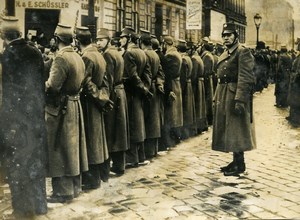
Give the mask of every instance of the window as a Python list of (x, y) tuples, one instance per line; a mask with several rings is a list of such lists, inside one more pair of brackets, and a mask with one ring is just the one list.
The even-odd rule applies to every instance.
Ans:
[(176, 10), (175, 15), (175, 38), (178, 39), (180, 38), (180, 11), (178, 10)]
[(167, 7), (166, 12), (166, 34), (171, 35), (172, 35), (171, 32), (171, 15), (172, 9), (171, 7)]
[(117, 24), (117, 31), (121, 31), (125, 26), (125, 0), (117, 0), (117, 22), (116, 20)]
[(132, 17), (133, 27), (137, 33), (139, 29), (139, 12), (138, 14), (139, 8), (139, 4), (138, 0), (132, 0)]
[(145, 22), (145, 29), (150, 31), (151, 33), (151, 1), (147, 1), (145, 7), (146, 7)]

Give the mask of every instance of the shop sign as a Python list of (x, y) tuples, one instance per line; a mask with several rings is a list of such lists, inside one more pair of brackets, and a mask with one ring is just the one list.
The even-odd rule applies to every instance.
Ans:
[[(88, 13), (89, 5), (89, 0), (81, 0), (81, 13), (82, 15), (86, 15), (87, 17)], [(95, 17), (98, 17), (100, 12), (100, 0), (94, 0), (94, 9)]]
[(45, 1), (41, 0), (16, 0), (15, 2), (15, 6), (18, 8), (30, 8), (47, 9), (60, 9), (69, 8), (69, 3), (64, 0), (49, 0)]
[(202, 1), (196, 0), (187, 0), (186, 3), (187, 10), (187, 14), (186, 29), (190, 30), (194, 30), (198, 29), (198, 30), (202, 28)]

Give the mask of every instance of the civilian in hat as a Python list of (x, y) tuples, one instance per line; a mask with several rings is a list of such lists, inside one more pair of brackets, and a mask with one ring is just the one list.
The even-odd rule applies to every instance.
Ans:
[(165, 87), (164, 85), (165, 95), (164, 105), (165, 111), (164, 124), (162, 132), (162, 136), (160, 146), (160, 150), (166, 150), (171, 147), (173, 147), (180, 142), (180, 129), (183, 125), (182, 97), (182, 94), (180, 80), (180, 71), (182, 63), (182, 58), (180, 54), (175, 47), (173, 38), (170, 36), (163, 36), (162, 41), (162, 49), (165, 53), (164, 61), (162, 65), (165, 75)]
[(195, 124), (196, 134), (199, 134), (204, 131), (207, 130), (208, 124), (207, 125), (206, 108), (205, 94), (204, 79), (204, 64), (196, 49), (195, 45), (188, 47), (193, 66), (192, 71), (191, 78), (194, 97), (195, 107)]
[(158, 140), (161, 136), (161, 128), (163, 120), (163, 115), (164, 113), (161, 107), (163, 101), (164, 93), (164, 79), (165, 77), (160, 63), (160, 59), (157, 53), (153, 50), (152, 45), (152, 38), (149, 31), (142, 30), (140, 39), (141, 49), (144, 50), (147, 56), (148, 62), (151, 68), (152, 80), (151, 84), (150, 91), (154, 96), (150, 99), (145, 101), (144, 104), (145, 130), (146, 128), (145, 152), (146, 158), (150, 159), (157, 155), (158, 149)]
[(195, 107), (194, 98), (191, 79), (192, 73), (193, 64), (191, 59), (187, 53), (187, 42), (184, 40), (179, 40), (178, 42), (177, 49), (180, 54), (182, 59), (182, 63), (180, 71), (180, 79), (182, 94), (182, 98), (183, 120), (183, 125), (181, 129), (181, 139), (186, 139), (194, 135), (193, 130), (193, 126), (195, 122)]
[[(290, 107), (289, 110), (289, 116), (286, 118), (292, 126), (296, 127), (300, 127), (300, 56), (298, 53), (298, 55), (293, 63), (291, 74), (291, 79), (288, 97), (288, 103)], [(300, 51), (300, 38), (297, 38), (297, 41), (295, 42), (297, 46), (297, 50)]]
[(213, 107), (212, 109), (213, 103), (213, 97), (214, 93), (213, 84), (214, 64), (214, 58), (210, 50), (211, 50), (211, 46), (209, 44), (210, 41), (208, 37), (207, 37), (202, 40), (202, 44), (199, 46), (197, 50), (200, 56), (204, 63), (204, 81), (205, 87), (206, 107), (206, 111), (207, 115), (208, 125), (212, 125), (213, 117)]
[(85, 132), (83, 118), (83, 114), (80, 99), (81, 84), (85, 76), (85, 65), (80, 56), (71, 47), (73, 32), (70, 26), (62, 24), (58, 24), (54, 34), (59, 51), (53, 61), (50, 71), (49, 77), (45, 84), (47, 96), (46, 111), (46, 119), (48, 134), (48, 145), (49, 161), (48, 174), (52, 179), (52, 183), (53, 193), (47, 202), (59, 202), (63, 203), (71, 200), (79, 195), (81, 191), (81, 172), (88, 171), (88, 163)]
[(47, 213), (46, 188), (45, 180), (47, 160), (46, 151), (46, 130), (44, 106), (45, 104), (45, 96), (43, 74), (43, 59), (39, 50), (35, 47), (31, 45), (21, 37), (20, 29), (18, 19), (13, 17), (4, 17), (0, 31), (1, 37), (6, 45), (1, 59), (2, 69), (3, 101), (0, 118), (1, 120), (0, 138), (1, 142), (1, 154), (4, 164), (11, 193), (13, 213), (17, 219), (34, 218), (33, 216)]
[(288, 53), (288, 51), (286, 45), (282, 45), (281, 47), (280, 54), (278, 60), (278, 69), (276, 77), (275, 86), (275, 92), (276, 102), (275, 106), (279, 108), (287, 108), (288, 106), (287, 98), (288, 94), (289, 87), (290, 81), (290, 73), (292, 66), (292, 58)]
[(110, 169), (108, 148), (106, 138), (104, 119), (104, 113), (112, 109), (112, 103), (109, 99), (108, 88), (108, 82), (106, 74), (106, 63), (102, 55), (98, 51), (96, 45), (92, 44), (90, 30), (86, 27), (76, 27), (76, 39), (78, 40), (80, 49), (85, 66), (85, 79), (83, 85), (82, 84), (83, 89), (81, 97), (81, 101), (83, 110), (86, 139), (89, 168), (88, 172), (82, 172), (82, 182), (84, 190), (95, 189), (101, 186), (101, 181), (107, 182), (109, 177), (109, 171)]
[(244, 158), (244, 152), (254, 149), (256, 145), (252, 112), (252, 92), (255, 81), (255, 78), (253, 73), (254, 59), (249, 49), (242, 46), (239, 42), (237, 29), (234, 23), (225, 23), (223, 26), (222, 36), (226, 49), (222, 55), (219, 58), (217, 66), (217, 70), (218, 83), (214, 99), (214, 119), (213, 124), (212, 147), (213, 150), (224, 152), (233, 152), (233, 160), (228, 166), (220, 168), (225, 176), (235, 176), (243, 173), (246, 169)]
[(122, 56), (119, 52), (117, 47), (111, 45), (111, 37), (107, 29), (102, 28), (97, 31), (97, 45), (101, 52), (103, 52), (103, 56), (106, 62), (106, 72), (109, 83), (109, 91), (110, 95), (109, 97), (114, 103), (114, 108), (110, 111), (105, 114), (105, 123), (107, 143), (109, 151), (110, 159), (112, 160), (112, 164), (111, 171), (117, 175), (123, 175), (125, 171), (126, 160), (126, 152), (129, 148), (129, 128), (128, 109), (126, 95), (123, 83), (124, 65), (124, 61)]
[(130, 148), (127, 152), (127, 168), (135, 167), (142, 165), (146, 165), (150, 162), (145, 160), (144, 141), (146, 137), (146, 133), (145, 128), (143, 104), (146, 99), (151, 99), (153, 94), (150, 92), (151, 80), (152, 79), (150, 66), (147, 61), (147, 57), (144, 51), (138, 47), (138, 36), (132, 28), (124, 28), (120, 36), (120, 42), (122, 47), (125, 48), (125, 52), (123, 56), (125, 68), (124, 69), (124, 77), (125, 89), (127, 97), (129, 118), (130, 140)]

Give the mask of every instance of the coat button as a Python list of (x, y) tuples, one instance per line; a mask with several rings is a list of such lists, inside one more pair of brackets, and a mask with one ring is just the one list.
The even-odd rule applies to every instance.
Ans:
[(223, 68), (226, 69), (226, 67)]

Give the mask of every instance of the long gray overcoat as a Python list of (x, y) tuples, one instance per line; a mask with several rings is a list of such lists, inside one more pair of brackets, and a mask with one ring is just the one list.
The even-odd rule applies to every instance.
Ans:
[(205, 91), (204, 82), (204, 64), (201, 58), (198, 54), (195, 53), (191, 58), (193, 64), (192, 77), (192, 81), (193, 91), (195, 102), (195, 114), (197, 127), (198, 129), (202, 129), (207, 126), (206, 111)]
[[(165, 74), (165, 93), (166, 97), (165, 108), (165, 124), (173, 128), (179, 127), (183, 126), (183, 121), (182, 98), (182, 92), (180, 82), (180, 71), (182, 63), (182, 59), (180, 54), (175, 47), (173, 47), (168, 49), (166, 53), (164, 62), (162, 66)], [(168, 98), (171, 91), (175, 93), (176, 97), (175, 101), (169, 102)]]
[(148, 48), (144, 50), (147, 56), (150, 67), (151, 67), (152, 79), (150, 90), (153, 94), (152, 100), (145, 100), (144, 105), (145, 129), (146, 127), (146, 138), (157, 138), (161, 137), (161, 124), (162, 126), (164, 115), (163, 117), (164, 112), (162, 111), (161, 104), (163, 96), (157, 89), (158, 86), (163, 86), (164, 84), (165, 77), (161, 66), (159, 57), (155, 51), (151, 48), (152, 49)]
[[(233, 152), (248, 151), (254, 149), (256, 146), (254, 124), (251, 120), (250, 116), (251, 108), (251, 99), (253, 86), (255, 82), (253, 71), (254, 63), (254, 59), (249, 49), (242, 46), (237, 43), (228, 50), (225, 50), (218, 62), (217, 76), (221, 79), (225, 77), (232, 79), (236, 79), (238, 83), (226, 83), (222, 84), (218, 83), (214, 99), (215, 106), (214, 111), (213, 131), (212, 142), (212, 149), (217, 151), (228, 152)], [(240, 101), (246, 104), (246, 111), (244, 115), (238, 115), (234, 113), (234, 109), (236, 101)]]
[(108, 150), (107, 146), (105, 130), (104, 117), (102, 110), (98, 103), (104, 102), (106, 100), (102, 100), (103, 96), (107, 101), (108, 97), (108, 83), (104, 78), (106, 71), (106, 63), (102, 55), (100, 54), (95, 46), (90, 45), (82, 51), (82, 58), (85, 64), (85, 77), (91, 77), (91, 83), (95, 85), (99, 90), (106, 90), (106, 96), (104, 91), (101, 96), (97, 95), (97, 91), (87, 91), (86, 86), (88, 85), (83, 85), (83, 91), (81, 95), (81, 99), (84, 116), (84, 123), (85, 129), (88, 159), (88, 164), (100, 164), (108, 159)]
[(180, 72), (181, 72), (180, 78), (181, 84), (182, 94), (182, 98), (183, 118), (183, 124), (184, 126), (191, 125), (194, 123), (195, 119), (195, 107), (193, 91), (192, 86), (191, 79), (193, 64), (191, 59), (186, 53), (182, 53), (182, 64)]
[(129, 124), (128, 111), (127, 100), (125, 91), (123, 83), (124, 65), (124, 61), (122, 56), (116, 47), (110, 46), (104, 51), (103, 56), (107, 65), (106, 70), (109, 81), (110, 94), (110, 98), (114, 103), (114, 107), (112, 110), (105, 114), (105, 124), (107, 139), (107, 143), (109, 152), (125, 151), (129, 149)]
[(68, 46), (61, 49), (57, 54), (52, 64), (48, 80), (46, 82), (47, 103), (46, 104), (46, 120), (48, 135), (48, 143), (49, 165), (48, 175), (51, 177), (78, 176), (82, 171), (88, 171), (88, 164), (84, 126), (83, 115), (80, 99), (78, 94), (81, 88), (81, 84), (85, 73), (85, 66), (80, 56), (73, 50), (71, 46)]
[(146, 136), (144, 118), (143, 104), (145, 97), (143, 93), (143, 88), (146, 87), (149, 89), (151, 84), (151, 72), (150, 68), (145, 52), (138, 47), (138, 46), (133, 44), (129, 44), (128, 47), (123, 56), (125, 68), (124, 69), (125, 85), (125, 89), (127, 98), (128, 106), (129, 119), (130, 135), (130, 142), (135, 143), (142, 142), (145, 140)]

